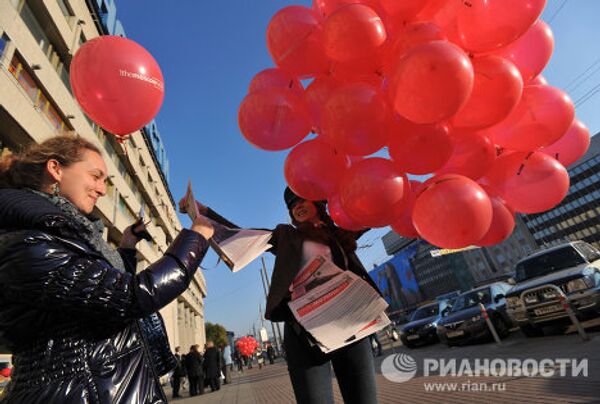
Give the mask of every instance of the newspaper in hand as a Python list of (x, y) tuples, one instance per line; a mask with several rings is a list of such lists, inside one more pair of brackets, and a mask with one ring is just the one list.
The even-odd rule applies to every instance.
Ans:
[(322, 256), (318, 256), (306, 265), (296, 277), (291, 286), (292, 299), (288, 304), (295, 318), (312, 337), (316, 340), (319, 347), (325, 353), (333, 351), (384, 328), (391, 323), (383, 311), (389, 305), (368, 283), (350, 271), (344, 271)]
[[(209, 244), (217, 254), (222, 261), (234, 272), (243, 268), (263, 253), (272, 247), (268, 242), (272, 235), (271, 231), (247, 229), (233, 229), (209, 219), (214, 227), (214, 232), (213, 237), (209, 240)], [(200, 215), (192, 189), (191, 182), (189, 182), (187, 191), (185, 197), (185, 204), (188, 215), (193, 220)]]

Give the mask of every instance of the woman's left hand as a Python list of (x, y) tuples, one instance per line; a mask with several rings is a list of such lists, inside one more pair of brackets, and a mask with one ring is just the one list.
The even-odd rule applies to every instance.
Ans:
[(135, 235), (134, 231), (139, 234), (146, 230), (146, 227), (142, 219), (138, 219), (135, 223), (127, 227), (124, 232), (119, 247), (122, 248), (134, 249), (136, 245), (141, 239), (141, 238)]

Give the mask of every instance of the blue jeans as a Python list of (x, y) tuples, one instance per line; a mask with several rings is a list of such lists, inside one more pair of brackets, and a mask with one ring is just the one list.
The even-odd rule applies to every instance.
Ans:
[(333, 404), (332, 374), (331, 369), (332, 365), (345, 403), (368, 404), (377, 404), (377, 392), (373, 357), (369, 338), (365, 338), (355, 343), (328, 354), (323, 354), (316, 345), (311, 347), (306, 336), (302, 332), (299, 336), (289, 323), (286, 323), (284, 329), (284, 344), (290, 377), (297, 403), (302, 404)]

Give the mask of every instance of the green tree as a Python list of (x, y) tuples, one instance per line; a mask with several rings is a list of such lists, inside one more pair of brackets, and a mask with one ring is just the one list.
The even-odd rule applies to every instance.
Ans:
[(207, 341), (210, 340), (214, 342), (215, 346), (219, 347), (223, 345), (227, 345), (228, 343), (227, 335), (225, 327), (219, 324), (213, 324), (208, 321), (205, 325), (206, 337)]

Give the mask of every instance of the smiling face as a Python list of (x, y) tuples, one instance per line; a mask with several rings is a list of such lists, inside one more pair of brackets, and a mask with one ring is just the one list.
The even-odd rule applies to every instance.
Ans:
[(85, 214), (91, 213), (99, 197), (104, 196), (106, 191), (107, 168), (100, 154), (94, 151), (89, 150), (85, 150), (82, 156), (82, 160), (65, 167), (55, 160), (48, 161), (47, 166), (48, 171), (54, 183), (58, 182), (60, 191), (60, 195), (66, 198)]
[(293, 205), (291, 210), (292, 216), (294, 220), (300, 223), (305, 222), (316, 222), (320, 220), (315, 204), (311, 201), (304, 200), (299, 198), (298, 201)]

